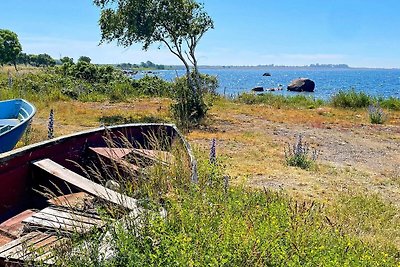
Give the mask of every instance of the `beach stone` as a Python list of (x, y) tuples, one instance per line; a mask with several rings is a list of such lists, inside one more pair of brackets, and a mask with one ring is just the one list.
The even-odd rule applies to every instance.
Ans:
[(264, 88), (260, 86), (256, 86), (258, 87), (254, 87), (252, 90), (252, 91), (257, 92), (263, 92), (264, 90)]
[(292, 81), (287, 87), (287, 88), (289, 91), (302, 92), (314, 92), (315, 86), (315, 82), (310, 79), (306, 78), (300, 78)]

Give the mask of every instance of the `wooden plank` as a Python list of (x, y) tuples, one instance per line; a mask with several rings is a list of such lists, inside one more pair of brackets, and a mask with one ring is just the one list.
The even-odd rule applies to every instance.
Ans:
[(36, 212), (33, 211), (28, 209), (22, 212), (7, 220), (0, 224), (0, 233), (3, 233), (10, 237), (17, 238), (18, 238), (23, 229), (23, 226), (22, 221), (27, 218), (31, 216)]
[(77, 232), (82, 233), (87, 232), (91, 230), (95, 227), (100, 227), (104, 225), (104, 223), (98, 216), (90, 215), (90, 213), (86, 215), (82, 213), (75, 212), (72, 210), (65, 210), (55, 209), (48, 207), (28, 218), (22, 221), (23, 223), (33, 227), (51, 229), (51, 230), (67, 232)]
[(104, 187), (68, 169), (49, 159), (45, 159), (32, 163), (36, 166), (60, 179), (88, 193), (98, 197), (107, 201), (124, 207), (128, 209), (135, 210), (139, 211), (140, 210), (137, 204), (137, 200)]
[(26, 246), (26, 245), (29, 240), (31, 244), (33, 244), (46, 238), (46, 237), (43, 233), (37, 232), (31, 232), (26, 235), (22, 236), (22, 237), (12, 241), (5, 245), (0, 248), (0, 258), (6, 259), (10, 258), (14, 254), (21, 250), (22, 246)]
[(52, 207), (48, 207), (39, 212), (41, 214), (46, 214), (56, 216), (62, 218), (73, 220), (94, 225), (99, 225), (103, 222), (102, 221), (100, 217), (94, 214), (90, 213), (85, 213), (77, 211), (65, 209), (61, 209)]
[(98, 155), (116, 162), (122, 166), (123, 166), (131, 170), (138, 171), (140, 170), (139, 166), (130, 163), (123, 159), (123, 158), (131, 152), (132, 152), (132, 149), (118, 148), (98, 147), (89, 147), (89, 149), (96, 153)]
[(6, 263), (22, 263), (26, 261), (31, 260), (35, 262), (39, 262), (49, 264), (55, 263), (52, 260), (53, 257), (51, 249), (62, 242), (65, 238), (60, 237), (40, 232), (31, 232), (7, 244), (0, 248), (0, 258)]
[(60, 196), (49, 199), (48, 202), (53, 205), (62, 207), (71, 208), (83, 208), (86, 200), (90, 200), (94, 197), (84, 192), (79, 192), (77, 193), (73, 193)]

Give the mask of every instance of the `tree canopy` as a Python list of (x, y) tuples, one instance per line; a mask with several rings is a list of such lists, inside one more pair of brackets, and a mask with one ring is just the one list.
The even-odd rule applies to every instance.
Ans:
[(82, 62), (91, 63), (91, 58), (87, 56), (80, 56), (78, 60), (78, 62)]
[(15, 67), (16, 69), (16, 61), (17, 57), (20, 53), (22, 51), (22, 47), (18, 39), (18, 38), (17, 34), (9, 30), (4, 29), (0, 29), (0, 64), (3, 65), (3, 64), (12, 63)]
[(110, 42), (116, 40), (118, 44), (127, 47), (135, 43), (141, 43), (145, 51), (154, 43), (164, 44), (170, 51), (180, 59), (185, 66), (189, 77), (191, 64), (197, 74), (197, 61), (195, 55), (195, 50), (199, 41), (208, 30), (214, 27), (211, 17), (204, 11), (203, 4), (199, 4), (194, 0), (94, 0), (94, 3), (101, 8), (101, 16), (99, 22), (101, 30), (102, 36), (101, 42)]

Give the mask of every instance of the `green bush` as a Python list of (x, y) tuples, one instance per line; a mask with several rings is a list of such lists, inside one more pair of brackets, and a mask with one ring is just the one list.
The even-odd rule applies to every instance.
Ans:
[(349, 108), (365, 108), (369, 106), (373, 101), (372, 97), (363, 92), (356, 92), (353, 88), (352, 90), (346, 91), (340, 91), (334, 95), (332, 96), (330, 101), (331, 103), (334, 107)]
[(263, 104), (278, 108), (284, 107), (307, 108), (315, 108), (320, 106), (324, 104), (324, 100), (317, 99), (310, 97), (302, 95), (288, 96), (279, 95), (271, 93), (258, 94), (248, 93), (242, 93), (234, 100), (240, 103), (249, 104)]
[(171, 104), (171, 108), (172, 114), (178, 126), (185, 130), (186, 130), (194, 126), (198, 125), (205, 116), (208, 108), (204, 101), (203, 96), (199, 91), (191, 88), (189, 88), (186, 78), (177, 78), (174, 84), (173, 94), (173, 98), (175, 102)]
[(398, 98), (392, 97), (388, 97), (390, 98), (381, 98), (377, 101), (380, 103), (381, 107), (388, 109), (393, 110), (399, 111), (400, 109), (400, 99)]

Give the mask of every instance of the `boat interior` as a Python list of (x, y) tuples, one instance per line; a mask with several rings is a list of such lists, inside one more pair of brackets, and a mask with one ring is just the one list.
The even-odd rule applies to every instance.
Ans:
[[(128, 211), (141, 212), (137, 200), (122, 193), (119, 187), (119, 181), (114, 181), (116, 177), (131, 177), (135, 179), (146, 172), (147, 168), (156, 165), (160, 165), (168, 167), (174, 162), (175, 158), (171, 151), (174, 142), (173, 134), (171, 131), (163, 144), (152, 145), (145, 134), (134, 134), (135, 140), (112, 138), (112, 142), (106, 141), (100, 141), (100, 135), (94, 137), (76, 138), (67, 142), (60, 141), (52, 147), (44, 145), (41, 149), (24, 156), (29, 160), (17, 170), (11, 166), (7, 177), (12, 177), (12, 172), (25, 177), (15, 185), (21, 187), (21, 192), (15, 196), (9, 196), (10, 207), (0, 212), (0, 266), (11, 263), (16, 264), (23, 264), (27, 259), (48, 264), (55, 263), (51, 251), (53, 247), (58, 245), (68, 238), (73, 233), (85, 233), (102, 227), (102, 222), (93, 203), (106, 203), (116, 205)], [(90, 170), (96, 169), (99, 175), (94, 175)], [(27, 243), (33, 250), (26, 252)], [(6, 177), (0, 174), (0, 180)]]

